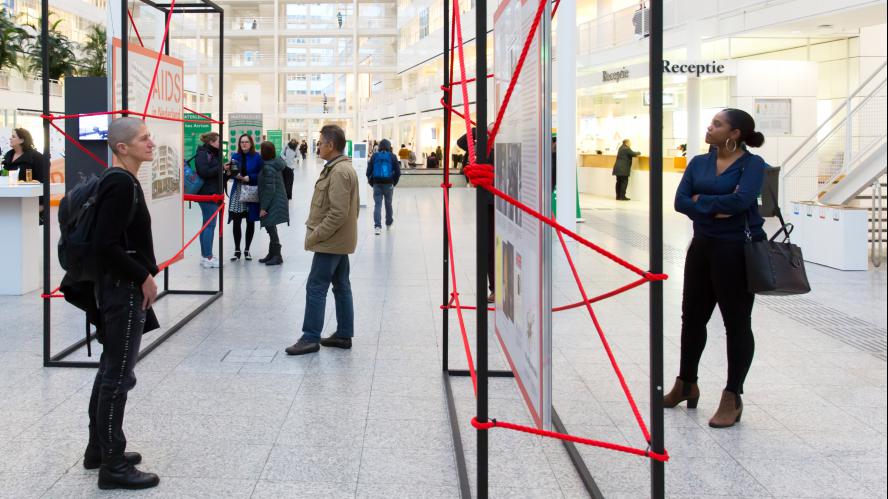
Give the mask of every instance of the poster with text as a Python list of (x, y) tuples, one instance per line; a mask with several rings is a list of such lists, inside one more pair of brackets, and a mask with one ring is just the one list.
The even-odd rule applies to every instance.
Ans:
[[(551, 429), (551, 242), (551, 236), (548, 227), (497, 196), (495, 200), (495, 332), (515, 377), (520, 392), (537, 427)], [(543, 60), (540, 56), (542, 39), (540, 28), (534, 39), (495, 140), (494, 152), (495, 184), (496, 188), (547, 216), (551, 216), (549, 175), (551, 159), (549, 152), (549, 108), (545, 102)], [(518, 0), (503, 0), (494, 16), (494, 92), (497, 114), (502, 103), (533, 20), (538, 3)]]
[(263, 119), (261, 113), (230, 113), (228, 119), (230, 152), (234, 153), (238, 151), (238, 146), (239, 138), (245, 134), (251, 137), (258, 153), (260, 144), (262, 140)]
[[(178, 253), (184, 244), (182, 167), (184, 160), (184, 135), (182, 123), (148, 117), (146, 122), (155, 145), (153, 162), (142, 164), (138, 176), (153, 220), (152, 229), (155, 253), (158, 262), (166, 261)], [(158, 69), (153, 92), (146, 113), (151, 115), (183, 120), (183, 61), (163, 55)], [(141, 113), (145, 107), (157, 59), (157, 53), (142, 47), (130, 44), (128, 48), (128, 109)], [(121, 53), (121, 41), (115, 37), (112, 67), (112, 109), (121, 109), (121, 73), (119, 64)]]

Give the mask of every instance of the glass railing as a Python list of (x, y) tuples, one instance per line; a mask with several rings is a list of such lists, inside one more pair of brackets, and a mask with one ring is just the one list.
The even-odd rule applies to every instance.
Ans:
[[(640, 9), (634, 6), (622, 9), (578, 25), (578, 54), (582, 55), (627, 44), (647, 37), (650, 30), (650, 9)], [(664, 4), (664, 30), (668, 30), (682, 24), (676, 10), (678, 6), (676, 0), (666, 0)]]

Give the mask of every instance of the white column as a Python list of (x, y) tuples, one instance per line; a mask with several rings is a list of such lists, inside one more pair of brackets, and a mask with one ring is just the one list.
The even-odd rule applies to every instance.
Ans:
[[(701, 124), (702, 103), (701, 98), (701, 82), (699, 78), (688, 77), (686, 85), (687, 107), (687, 159), (700, 153), (704, 133)], [(687, 27), (687, 57), (689, 61), (701, 61), (701, 39), (698, 29), (698, 22), (690, 21)]]
[(557, 82), (557, 144), (556, 148), (557, 158), (557, 209), (556, 220), (563, 226), (571, 230), (576, 230), (577, 177), (576, 116), (576, 44), (577, 37), (576, 21), (576, 0), (561, 0), (558, 12), (557, 32), (556, 65), (558, 73)]
[(272, 114), (276, 129), (285, 129), (281, 122), (280, 115), (281, 104), (285, 99), (282, 98), (280, 90), (280, 77), (279, 64), (281, 56), (280, 49), (280, 7), (279, 0), (274, 0), (273, 32), (274, 40), (273, 44), (274, 50), (274, 57), (273, 61), (274, 69), (274, 94), (275, 98), (273, 100), (274, 110)]
[(354, 111), (353, 116), (353, 131), (354, 135), (352, 138), (354, 144), (360, 141), (360, 130), (361, 128), (359, 120), (360, 96), (360, 83), (358, 73), (359, 39), (358, 35), (359, 15), (359, 5), (357, 0), (352, 1), (353, 7), (352, 19), (353, 25), (352, 33), (353, 41), (353, 79), (354, 81), (352, 91), (353, 107)]

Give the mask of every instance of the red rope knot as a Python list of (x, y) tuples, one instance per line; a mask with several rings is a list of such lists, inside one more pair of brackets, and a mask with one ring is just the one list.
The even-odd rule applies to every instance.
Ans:
[(453, 187), (452, 183), (441, 183), (440, 186), (442, 188), (448, 189)]
[(473, 427), (479, 430), (483, 430), (485, 431), (493, 428), (497, 426), (497, 422), (496, 419), (491, 419), (490, 421), (483, 423), (479, 422), (476, 417), (471, 418), (471, 423)]
[(645, 272), (642, 277), (648, 281), (664, 281), (668, 279), (668, 274), (658, 274), (649, 272)]
[(472, 163), (465, 167), (464, 172), (471, 183), (476, 186), (485, 187), (494, 187), (494, 169), (493, 165)]
[(45, 120), (51, 121), (55, 120), (55, 118), (53, 114), (51, 113), (47, 114), (41, 114), (41, 116), (40, 117)]

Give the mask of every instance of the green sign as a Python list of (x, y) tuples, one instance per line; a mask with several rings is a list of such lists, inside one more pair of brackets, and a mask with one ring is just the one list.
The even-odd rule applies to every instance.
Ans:
[(283, 134), (282, 130), (267, 130), (267, 140), (273, 144), (274, 144), (276, 151), (279, 156), (283, 153)]
[(351, 140), (347, 140), (346, 143), (346, 156), (351, 157), (352, 157), (353, 153), (353, 147), (352, 149), (353, 144)]
[[(204, 133), (212, 131), (212, 123), (198, 123), (185, 121), (183, 124), (184, 128), (184, 158), (187, 159), (193, 157), (197, 148), (201, 145), (200, 140), (200, 136)], [(205, 118), (195, 113), (184, 113), (184, 120), (203, 120)], [(211, 114), (207, 113), (205, 117), (211, 117)]]

